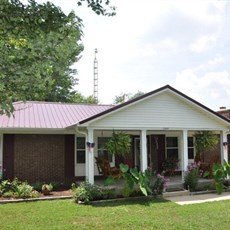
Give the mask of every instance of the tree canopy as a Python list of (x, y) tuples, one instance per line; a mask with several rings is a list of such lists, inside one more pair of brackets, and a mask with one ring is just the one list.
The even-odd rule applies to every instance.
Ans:
[[(77, 70), (70, 67), (79, 60), (80, 54), (83, 50), (83, 46), (81, 42), (82, 32), (82, 20), (76, 16), (74, 12), (65, 15), (60, 8), (49, 2), (41, 4), (39, 4), (34, 0), (28, 0), (25, 5), (19, 0), (1, 0), (0, 11), (0, 114), (5, 114), (9, 115), (14, 111), (13, 102), (20, 100), (39, 100), (68, 102), (95, 103), (95, 99), (91, 96), (85, 97), (73, 89), (78, 80), (74, 76)], [(115, 16), (115, 7), (111, 6), (110, 0), (72, 0), (79, 6), (86, 4), (90, 8), (98, 15), (111, 16)]]
[(27, 5), (22, 4), (19, 0), (2, 0), (0, 7), (0, 87), (0, 112), (8, 114), (13, 111), (13, 107), (12, 102), (19, 100), (36, 100), (59, 101), (69, 102), (75, 93), (72, 87), (76, 84), (76, 80), (73, 75), (77, 71), (70, 67), (78, 60), (83, 49), (81, 41), (82, 31), (82, 24), (80, 19), (72, 12), (66, 15), (57, 7), (51, 3), (37, 4), (34, 0), (30, 0)]
[(92, 104), (96, 104), (98, 103), (97, 99), (93, 96), (92, 95), (90, 96), (83, 96), (80, 92), (76, 92), (72, 95), (71, 100), (71, 102), (76, 103)]
[(121, 93), (120, 95), (116, 96), (115, 95), (114, 104), (120, 104), (133, 99), (138, 97), (144, 94), (144, 92), (138, 91), (138, 92), (134, 94), (126, 93)]

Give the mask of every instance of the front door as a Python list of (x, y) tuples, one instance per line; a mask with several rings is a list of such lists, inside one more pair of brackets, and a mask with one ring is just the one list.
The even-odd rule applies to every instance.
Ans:
[(149, 167), (154, 171), (159, 172), (159, 173), (163, 171), (162, 164), (165, 159), (165, 135), (150, 135), (148, 147), (148, 154), (149, 152), (148, 163)]

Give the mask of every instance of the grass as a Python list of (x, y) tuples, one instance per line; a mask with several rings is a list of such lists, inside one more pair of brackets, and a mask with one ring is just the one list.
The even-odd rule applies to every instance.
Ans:
[(130, 229), (165, 229), (169, 230), (173, 229), (177, 230), (182, 229), (190, 230), (201, 229), (229, 229), (230, 221), (230, 201), (222, 201), (180, 206), (174, 203), (162, 200), (148, 201), (132, 201), (107, 203), (94, 205), (79, 205), (70, 200), (58, 200), (54, 201), (40, 201), (29, 203), (5, 204), (0, 206), (0, 229), (44, 229)]

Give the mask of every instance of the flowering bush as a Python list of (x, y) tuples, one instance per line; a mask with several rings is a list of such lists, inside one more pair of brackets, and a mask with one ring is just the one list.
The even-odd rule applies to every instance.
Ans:
[(169, 179), (165, 177), (164, 176), (164, 175), (154, 173), (153, 176), (152, 182), (150, 188), (151, 186), (151, 188), (153, 195), (161, 195), (167, 186), (167, 184), (169, 181)]
[(197, 187), (199, 176), (200, 178), (203, 174), (204, 173), (203, 170), (200, 170), (200, 162), (197, 163), (195, 162), (190, 165), (187, 166), (187, 171), (185, 172), (184, 181), (185, 188), (189, 190), (190, 191), (195, 191)]

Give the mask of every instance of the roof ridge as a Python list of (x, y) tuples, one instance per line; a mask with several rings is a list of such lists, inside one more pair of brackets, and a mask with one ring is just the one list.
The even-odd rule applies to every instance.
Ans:
[(115, 106), (117, 105), (109, 104), (98, 104), (82, 103), (66, 102), (57, 102), (41, 101), (18, 101), (13, 103), (14, 105), (16, 104), (25, 103), (23, 104), (29, 103), (27, 104), (31, 103), (30, 104), (34, 103), (39, 104), (58, 104), (73, 105), (80, 105), (95, 106)]

